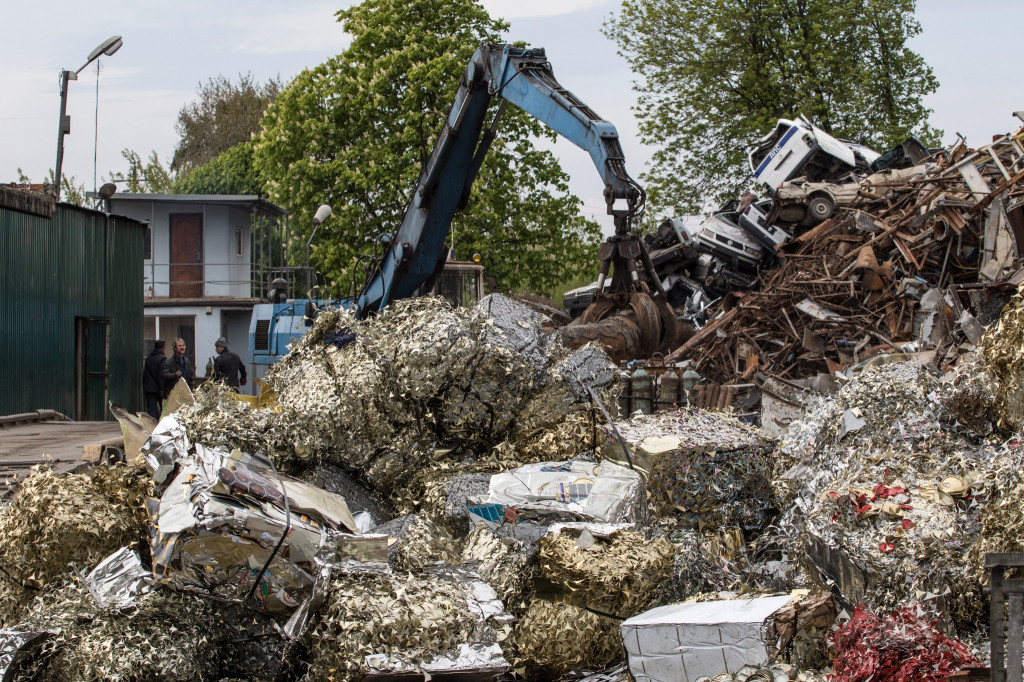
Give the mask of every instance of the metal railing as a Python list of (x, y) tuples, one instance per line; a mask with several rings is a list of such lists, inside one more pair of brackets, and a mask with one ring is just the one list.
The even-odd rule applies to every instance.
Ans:
[[(246, 263), (189, 263), (155, 262), (151, 261), (146, 263), (147, 277), (144, 284), (146, 298), (181, 298), (169, 294), (172, 285), (191, 286), (202, 285), (202, 296), (208, 296), (207, 290), (209, 286), (244, 289), (250, 298), (265, 298), (271, 281), (278, 278), (286, 280), (289, 298), (304, 298), (315, 285), (315, 274), (313, 269), (302, 266), (289, 266), (263, 267)], [(188, 267), (197, 268), (201, 274), (201, 278), (195, 279), (177, 278), (171, 279), (170, 270), (175, 267)], [(247, 276), (239, 278), (209, 277), (212, 268), (214, 273), (219, 268), (244, 268), (247, 272)], [(157, 270), (167, 273), (166, 278), (156, 278)], [(168, 295), (156, 295), (157, 288), (166, 291)]]

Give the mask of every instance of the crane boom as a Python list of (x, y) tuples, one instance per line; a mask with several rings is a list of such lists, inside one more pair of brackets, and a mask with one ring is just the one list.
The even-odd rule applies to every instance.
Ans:
[[(446, 242), (454, 214), (466, 204), (472, 186), (490, 146), (507, 103), (515, 105), (589, 153), (605, 185), (605, 196), (609, 214), (614, 216), (617, 236), (627, 235), (631, 219), (643, 210), (644, 192), (626, 173), (621, 145), (614, 125), (604, 120), (557, 82), (543, 50), (485, 43), (478, 48), (469, 63), (443, 127), (411, 197), (402, 222), (356, 300), (356, 314), (361, 318), (387, 305), (390, 301), (411, 296), (420, 286), (431, 281), (442, 268), (447, 255)], [(503, 100), (485, 132), (487, 114), (493, 97)]]

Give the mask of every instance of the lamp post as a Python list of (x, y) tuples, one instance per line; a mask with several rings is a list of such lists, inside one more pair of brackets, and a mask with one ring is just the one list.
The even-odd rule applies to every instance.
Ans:
[(60, 112), (56, 161), (55, 170), (55, 198), (59, 199), (61, 184), (64, 143), (64, 135), (70, 133), (70, 117), (66, 115), (66, 107), (68, 87), (70, 81), (78, 79), (78, 74), (101, 55), (113, 55), (123, 44), (122, 38), (116, 35), (109, 38), (94, 49), (89, 55), (86, 62), (77, 71), (62, 70), (60, 84)]
[(310, 268), (310, 250), (311, 244), (319, 227), (331, 214), (333, 209), (328, 205), (324, 204), (319, 207), (313, 218), (314, 229), (309, 238), (306, 244), (306, 265), (307, 291), (312, 291), (312, 286)]

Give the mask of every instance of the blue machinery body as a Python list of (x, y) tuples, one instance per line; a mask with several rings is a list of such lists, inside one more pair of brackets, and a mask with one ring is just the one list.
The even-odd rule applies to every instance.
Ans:
[[(443, 268), (448, 251), (446, 244), (453, 215), (467, 203), (473, 184), (496, 133), (502, 115), (509, 101), (589, 153), (604, 183), (608, 212), (615, 217), (616, 234), (601, 248), (601, 283), (615, 262), (611, 294), (619, 297), (615, 302), (607, 301), (599, 319), (618, 306), (627, 305), (630, 292), (641, 292), (636, 263), (645, 267), (660, 291), (660, 285), (641, 242), (628, 231), (632, 218), (643, 210), (644, 192), (625, 172), (623, 152), (614, 125), (602, 119), (555, 80), (544, 50), (485, 43), (474, 53), (433, 150), (422, 171), (401, 223), (356, 299), (342, 304), (355, 307), (359, 319), (374, 313), (394, 300), (413, 296), (422, 287), (427, 290)], [(271, 364), (287, 352), (286, 347), (306, 330), (303, 320), (306, 301), (256, 305), (250, 330), (250, 346), (254, 364)], [(493, 97), (502, 99), (488, 126), (487, 114)]]

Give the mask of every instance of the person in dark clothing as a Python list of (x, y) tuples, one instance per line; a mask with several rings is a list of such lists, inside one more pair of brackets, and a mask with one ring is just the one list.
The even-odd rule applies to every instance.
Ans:
[(166, 358), (164, 352), (165, 340), (156, 340), (153, 349), (144, 361), (143, 386), (147, 413), (155, 419), (159, 420), (162, 407), (162, 401), (165, 396), (164, 383), (162, 373), (162, 367)]
[(240, 385), (244, 386), (247, 382), (247, 372), (246, 367), (238, 355), (228, 349), (225, 337), (219, 337), (215, 343), (215, 347), (218, 354), (214, 362), (212, 379), (222, 379), (226, 384), (237, 391)]
[(194, 389), (195, 371), (193, 364), (189, 358), (185, 356), (186, 345), (183, 339), (177, 338), (174, 343), (174, 354), (165, 360), (162, 366), (162, 374), (164, 381), (165, 392), (170, 393), (179, 378), (184, 378), (189, 388)]

